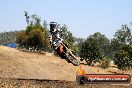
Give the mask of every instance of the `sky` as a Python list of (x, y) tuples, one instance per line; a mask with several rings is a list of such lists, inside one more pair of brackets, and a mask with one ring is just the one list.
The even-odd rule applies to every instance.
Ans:
[(132, 0), (1, 0), (0, 3), (0, 32), (10, 31), (26, 29), (24, 28), (27, 26), (24, 14), (24, 11), (27, 11), (30, 15), (35, 14), (36, 14), (40, 17), (42, 21), (45, 20), (49, 23), (52, 21), (55, 21), (60, 24), (65, 24), (68, 26), (68, 30), (72, 32), (74, 36), (82, 38), (85, 38), (95, 33), (96, 32), (100, 32), (105, 35), (109, 38), (113, 38), (113, 36), (117, 30), (121, 27), (122, 24), (130, 24), (128, 23), (132, 22)]

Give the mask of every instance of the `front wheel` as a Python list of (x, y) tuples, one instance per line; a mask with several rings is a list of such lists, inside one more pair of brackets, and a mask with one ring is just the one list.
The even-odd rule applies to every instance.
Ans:
[(75, 66), (79, 66), (79, 64), (80, 64), (78, 60), (73, 54), (69, 53), (68, 60)]

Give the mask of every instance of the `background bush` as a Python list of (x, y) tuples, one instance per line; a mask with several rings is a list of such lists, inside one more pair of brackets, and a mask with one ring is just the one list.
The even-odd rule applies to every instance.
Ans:
[(114, 62), (118, 67), (118, 69), (125, 70), (132, 69), (132, 47), (128, 45), (124, 45), (121, 50), (119, 50), (115, 53), (115, 57)]
[(105, 57), (101, 59), (100, 63), (100, 67), (106, 69), (104, 68), (108, 68), (110, 64), (110, 59), (107, 57)]
[[(40, 18), (36, 15), (32, 15), (31, 14), (31, 19), (30, 17), (30, 16), (28, 16), (27, 12), (26, 15), (26, 19), (28, 26), (27, 25), (26, 30), (20, 31), (21, 32), (17, 33), (16, 38), (16, 42), (19, 46), (20, 48), (24, 48), (28, 49), (37, 50), (50, 51), (50, 46), (49, 39), (47, 34), (48, 30), (46, 27), (41, 25), (40, 22), (41, 22)], [(30, 18), (30, 20), (28, 20), (29, 18)]]

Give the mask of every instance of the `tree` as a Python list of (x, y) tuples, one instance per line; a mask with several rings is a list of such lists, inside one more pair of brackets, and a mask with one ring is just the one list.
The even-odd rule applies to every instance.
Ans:
[(16, 35), (18, 31), (11, 31), (9, 32), (4, 32), (0, 33), (0, 45), (6, 45), (12, 43), (16, 43)]
[(104, 68), (108, 68), (110, 64), (110, 59), (107, 57), (103, 57), (100, 62), (100, 67), (106, 69)]
[(124, 70), (131, 69), (132, 67), (132, 63), (131, 65), (132, 61), (132, 55), (131, 57), (132, 51), (131, 43), (132, 41), (132, 37), (130, 27), (129, 29), (127, 25), (122, 25), (121, 29), (117, 30), (117, 32), (116, 32), (114, 37), (111, 42), (112, 49), (114, 57), (114, 59), (113, 59), (115, 64), (117, 65), (119, 69)]
[(68, 27), (66, 25), (62, 25), (63, 26), (60, 26), (61, 31), (62, 30), (63, 35), (62, 36), (65, 41), (66, 39), (66, 43), (67, 42), (70, 44), (74, 43), (75, 41), (73, 36), (71, 32), (69, 30), (68, 32)]
[(86, 40), (82, 38), (76, 38), (75, 36), (74, 40), (75, 38), (75, 44), (77, 45), (78, 49), (77, 55), (80, 55), (83, 42)]
[(117, 30), (116, 34), (115, 32), (114, 38), (111, 40), (112, 50), (112, 51), (116, 51), (120, 49), (124, 44), (131, 44), (132, 40), (132, 36), (130, 28), (126, 25), (122, 25), (121, 29)]
[(43, 27), (47, 29), (47, 25), (48, 25), (46, 21), (47, 20), (44, 20), (43, 25)]
[(82, 43), (82, 47), (80, 55), (80, 57), (85, 59), (88, 65), (91, 65), (93, 63), (91, 62), (96, 62), (100, 60), (102, 57), (100, 52), (99, 49), (98, 45), (96, 41), (93, 37), (91, 37), (91, 36), (87, 38), (85, 42)]
[[(85, 41), (85, 42), (82, 43), (82, 45), (80, 53), (80, 57), (86, 59), (84, 60), (89, 61), (88, 64), (91, 64), (93, 62), (100, 62), (101, 59), (106, 57), (110, 58), (111, 54), (110, 49), (110, 43), (109, 39), (104, 36), (106, 35), (103, 35), (99, 32), (98, 32), (94, 33), (94, 34), (89, 36)], [(105, 61), (107, 61), (106, 59)]]
[(68, 27), (65, 25), (61, 25), (63, 26), (58, 25), (58, 26), (62, 31), (62, 38), (65, 40), (63, 41), (69, 45), (69, 49), (70, 47), (74, 52), (74, 54), (77, 54), (78, 50), (77, 44), (75, 43), (75, 39), (70, 31), (68, 31)]
[(132, 69), (132, 46), (128, 45), (125, 45), (121, 48), (123, 49), (118, 50), (115, 54), (115, 56), (114, 63), (119, 67), (117, 68), (123, 70)]
[(132, 42), (131, 35), (132, 37), (131, 32), (131, 31), (129, 27), (126, 25), (122, 25), (121, 29), (119, 31), (118, 29), (116, 33), (115, 34), (115, 39), (117, 39), (119, 43), (124, 44), (130, 44), (131, 40)]
[(27, 49), (30, 48), (37, 50), (43, 50), (47, 51), (45, 50), (49, 51), (50, 49), (50, 44), (48, 39), (47, 32), (48, 31), (47, 28), (42, 26), (40, 22), (41, 22), (40, 17), (38, 17), (38, 16), (34, 14), (35, 15), (31, 15), (31, 17), (26, 14), (25, 16), (27, 20), (27, 16), (28, 17), (31, 19), (27, 22), (30, 22), (27, 24), (29, 24), (26, 28), (26, 30), (22, 31), (17, 34), (17, 38), (16, 41), (19, 45), (19, 47), (22, 47)]
[(110, 41), (106, 36), (101, 34), (100, 32), (97, 32), (90, 36), (91, 37), (95, 39), (95, 40), (98, 45), (99, 50), (102, 56), (105, 56), (110, 58), (111, 57), (110, 46)]
[(18, 45), (18, 47), (27, 48), (28, 48), (28, 41), (29, 37), (27, 33), (25, 31), (21, 31), (17, 33), (16, 36), (16, 42)]
[(31, 17), (28, 16), (28, 12), (24, 11), (25, 13), (26, 21), (28, 25), (29, 23), (29, 18)]

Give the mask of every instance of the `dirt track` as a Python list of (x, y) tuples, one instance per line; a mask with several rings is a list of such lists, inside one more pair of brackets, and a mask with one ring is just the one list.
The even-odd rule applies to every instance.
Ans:
[[(51, 86), (59, 88), (58, 87), (58, 86), (69, 87), (90, 87), (99, 88), (99, 87), (110, 88), (111, 86), (104, 84), (102, 85), (101, 83), (100, 85), (90, 84), (82, 86), (78, 86), (76, 82), (75, 83), (76, 73), (78, 67), (68, 63), (64, 60), (60, 59), (60, 58), (48, 53), (44, 54), (40, 54), (27, 52), (23, 52), (16, 49), (11, 48), (2, 46), (0, 46), (0, 85), (4, 87), (7, 85), (8, 86), (11, 84), (12, 86), (17, 85), (23, 85), (20, 87), (24, 86), (26, 86), (22, 88), (28, 87), (27, 88), (32, 86), (29, 85), (33, 85), (37, 88), (37, 86), (40, 87), (51, 87)], [(105, 70), (100, 69), (102, 68), (96, 67), (91, 67), (84, 65), (82, 65), (84, 69), (85, 69), (87, 73), (101, 73), (99, 74), (105, 73), (109, 73), (111, 74), (107, 69)], [(60, 80), (58, 81), (46, 81), (42, 79), (55, 80)], [(27, 79), (35, 79), (33, 80), (25, 80)], [(21, 79), (22, 80), (17, 80), (17, 79)], [(13, 83), (15, 84), (12, 85), (12, 82)], [(2, 79), (5, 78), (7, 79)], [(14, 79), (9, 79), (12, 78)], [(129, 86), (124, 86), (127, 87)], [(118, 88), (117, 86), (116, 88)], [(64, 80), (66, 81), (63, 81)]]
[(32, 79), (28, 80), (22, 79), (0, 79), (0, 88), (132, 88), (132, 85), (129, 86), (117, 85), (101, 84), (90, 84), (80, 85), (73, 81), (66, 81), (50, 80), (36, 80)]

